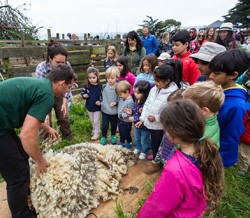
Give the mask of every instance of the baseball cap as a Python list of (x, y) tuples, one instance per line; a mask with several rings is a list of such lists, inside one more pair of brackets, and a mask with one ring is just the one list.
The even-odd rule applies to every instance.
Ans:
[(203, 44), (198, 52), (189, 56), (192, 58), (193, 58), (208, 62), (210, 62), (213, 58), (214, 57), (218, 54), (227, 50), (226, 49), (224, 46), (218, 44), (218, 43), (211, 42), (207, 42)]
[(168, 53), (164, 52), (162, 53), (161, 53), (159, 57), (156, 59), (161, 60), (165, 60), (170, 58), (171, 57)]

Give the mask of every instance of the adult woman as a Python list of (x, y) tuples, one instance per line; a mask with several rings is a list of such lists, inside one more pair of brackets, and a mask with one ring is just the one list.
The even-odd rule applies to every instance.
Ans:
[(170, 36), (169, 32), (164, 32), (162, 36), (161, 40), (158, 45), (158, 49), (156, 55), (157, 56), (159, 56), (161, 53), (166, 52), (172, 56), (173, 55), (172, 46), (169, 41), (169, 36)]
[[(68, 53), (66, 49), (61, 43), (52, 40), (48, 43), (47, 56), (46, 61), (41, 62), (36, 68), (35, 76), (38, 78), (45, 78), (50, 72), (52, 67), (57, 65), (60, 64), (66, 64), (70, 66), (69, 62), (67, 62)], [(66, 94), (64, 98), (55, 97), (55, 99), (54, 108), (57, 120), (58, 126), (60, 126), (60, 128), (63, 138), (67, 139), (68, 140), (72, 140), (72, 132), (71, 132), (69, 119), (67, 113), (67, 100), (70, 96), (70, 92)], [(51, 123), (51, 117), (50, 119), (50, 125)]]
[(222, 23), (218, 31), (218, 34), (215, 40), (215, 42), (219, 44), (224, 46), (227, 50), (233, 49), (237, 49), (242, 48), (241, 43), (236, 40), (235, 39), (233, 35), (233, 24), (229, 22), (225, 22), (227, 23)]
[(192, 54), (197, 53), (200, 49), (201, 46), (206, 42), (205, 38), (205, 34), (204, 30), (200, 30), (198, 33), (198, 34), (195, 39), (196, 40), (191, 41), (190, 46), (190, 51)]
[(124, 55), (128, 57), (128, 64), (130, 69), (133, 74), (138, 74), (140, 69), (141, 61), (146, 55), (146, 49), (143, 47), (141, 39), (135, 31), (130, 31), (127, 35), (127, 37), (125, 43)]
[(214, 41), (216, 37), (216, 33), (214, 28), (212, 27), (211, 27), (207, 29), (205, 33), (205, 40), (209, 41), (210, 42), (214, 42)]

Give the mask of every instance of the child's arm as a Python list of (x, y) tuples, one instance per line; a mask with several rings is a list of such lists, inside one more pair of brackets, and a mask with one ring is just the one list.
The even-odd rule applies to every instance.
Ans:
[(132, 110), (134, 106), (134, 102), (132, 101), (130, 102), (128, 102), (128, 104), (124, 109), (121, 115), (120, 115), (122, 119), (128, 119), (131, 115), (132, 114), (128, 114), (125, 109), (128, 108), (126, 109)]
[(88, 93), (89, 95), (89, 91), (85, 85), (84, 84), (82, 91), (81, 90), (81, 95), (83, 99), (87, 99), (89, 97)]
[(144, 204), (140, 210), (137, 216), (137, 218), (141, 218), (162, 217), (167, 217), (174, 212), (172, 211), (175, 210), (181, 202), (183, 198), (182, 187), (179, 181), (176, 177), (173, 172), (169, 172), (165, 168), (160, 178), (154, 187), (153, 191)]

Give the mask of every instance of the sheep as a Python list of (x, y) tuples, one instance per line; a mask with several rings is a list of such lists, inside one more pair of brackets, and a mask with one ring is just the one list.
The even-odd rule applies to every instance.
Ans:
[(106, 201), (110, 199), (114, 199), (117, 194), (121, 191), (119, 185), (122, 176), (126, 175), (128, 168), (129, 167), (136, 163), (136, 156), (129, 150), (120, 146), (112, 145), (100, 146), (99, 144), (89, 143), (82, 143), (67, 147), (59, 151), (55, 151), (49, 150), (45, 155), (45, 157), (50, 164), (47, 173), (38, 176), (35, 172), (35, 164), (30, 160), (30, 167), (31, 181), (30, 185), (32, 202), (34, 207), (39, 214), (39, 218), (52, 217), (85, 217), (92, 208), (96, 208), (101, 201)]

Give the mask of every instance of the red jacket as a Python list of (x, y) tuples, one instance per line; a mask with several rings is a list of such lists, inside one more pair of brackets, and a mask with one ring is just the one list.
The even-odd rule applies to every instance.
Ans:
[(191, 85), (193, 85), (198, 79), (201, 75), (201, 74), (198, 68), (198, 67), (197, 63), (196, 65), (193, 59), (189, 57), (192, 54), (189, 51), (184, 54), (176, 56), (178, 55), (174, 55), (173, 58), (174, 59), (179, 59), (182, 63), (183, 67), (182, 76), (183, 81), (187, 82)]
[(246, 115), (245, 115), (243, 123), (244, 123), (245, 130), (241, 137), (240, 142), (250, 145), (250, 112), (249, 109), (246, 113)]

